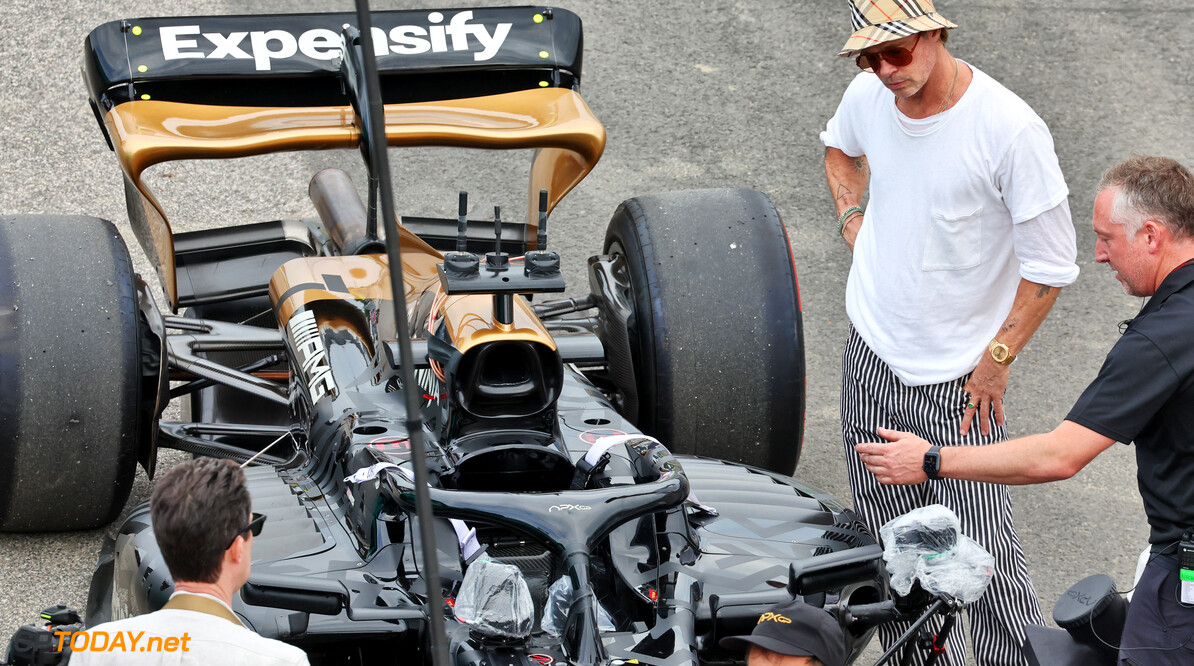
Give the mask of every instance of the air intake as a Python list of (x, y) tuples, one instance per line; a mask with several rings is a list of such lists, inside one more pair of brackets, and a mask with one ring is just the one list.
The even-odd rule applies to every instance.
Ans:
[(559, 396), (562, 380), (562, 365), (558, 355), (554, 350), (540, 343), (521, 341), (497, 341), (480, 345), (468, 351), (459, 362), (452, 389), (454, 399), (466, 412), (478, 417), (524, 417), (537, 414), (552, 405)]

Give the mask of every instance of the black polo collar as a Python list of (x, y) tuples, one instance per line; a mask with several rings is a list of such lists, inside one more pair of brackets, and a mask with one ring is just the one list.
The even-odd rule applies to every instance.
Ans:
[(1184, 288), (1194, 281), (1194, 258), (1186, 261), (1170, 272), (1163, 280), (1161, 284), (1153, 295), (1145, 305), (1137, 317), (1154, 311), (1160, 307), (1168, 297)]
[(1168, 297), (1184, 288), (1194, 281), (1194, 257), (1184, 262), (1174, 269), (1163, 279), (1162, 283), (1141, 309), (1134, 317), (1120, 322), (1119, 327), (1121, 334), (1126, 333), (1134, 323), (1143, 316), (1159, 309)]

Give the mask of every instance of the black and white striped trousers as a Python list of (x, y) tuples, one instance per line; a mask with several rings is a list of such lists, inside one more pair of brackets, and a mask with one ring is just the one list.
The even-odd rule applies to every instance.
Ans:
[[(938, 445), (983, 445), (1006, 439), (1006, 429), (996, 425), (992, 409), (990, 435), (983, 436), (976, 420), (967, 436), (960, 436), (959, 429), (968, 397), (963, 389), (968, 376), (946, 383), (914, 387), (905, 386), (891, 369), (870, 350), (853, 328), (843, 355), (841, 414), (848, 473), (856, 511), (876, 536), (885, 523), (915, 508), (939, 502), (953, 510), (960, 519), (962, 532), (975, 540), (995, 557), (995, 574), (984, 596), (967, 608), (976, 662), (981, 666), (1027, 665), (1022, 652), (1025, 624), (1045, 624), (1036, 593), (1028, 575), (1025, 558), (1013, 524), (1011, 501), (1006, 485), (943, 479), (912, 486), (883, 486), (866, 470), (853, 446), (859, 442), (884, 441), (875, 430), (880, 426), (910, 432)], [(948, 661), (954, 666), (965, 665), (965, 647), (959, 622), (948, 640)], [(892, 624), (879, 628), (880, 638), (886, 648), (907, 629), (908, 624)], [(915, 664), (924, 663), (919, 651)]]

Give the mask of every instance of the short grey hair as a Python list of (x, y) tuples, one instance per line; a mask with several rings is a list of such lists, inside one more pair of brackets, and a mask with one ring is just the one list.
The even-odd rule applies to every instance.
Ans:
[(1135, 237), (1146, 219), (1156, 219), (1164, 224), (1177, 239), (1194, 238), (1194, 174), (1173, 159), (1155, 156), (1134, 155), (1127, 160), (1110, 168), (1103, 174), (1098, 186), (1100, 191), (1110, 188), (1118, 188), (1112, 207), (1112, 221), (1123, 225), (1128, 238)]

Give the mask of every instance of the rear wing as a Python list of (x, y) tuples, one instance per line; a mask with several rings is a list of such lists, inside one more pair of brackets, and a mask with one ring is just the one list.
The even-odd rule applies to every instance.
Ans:
[[(84, 43), (84, 73), (93, 108), (100, 119), (116, 105), (135, 99), (235, 106), (336, 106), (348, 104), (338, 75), (342, 25), (357, 23), (353, 13), (145, 18), (112, 21), (93, 29)], [(580, 78), (583, 43), (580, 17), (564, 9), (536, 7), (382, 11), (373, 13), (373, 36), (382, 84), (383, 104), (477, 97), (540, 87), (577, 87)]]
[[(187, 299), (185, 285), (179, 284), (174, 235), (165, 210), (141, 177), (147, 167), (171, 160), (235, 158), (284, 151), (359, 147), (362, 133), (341, 73), (342, 27), (357, 24), (355, 13), (131, 19), (107, 23), (93, 30), (85, 42), (84, 72), (93, 110), (124, 171), (127, 206), (133, 233), (158, 271), (164, 291), (175, 309)], [(390, 146), (449, 146), (489, 149), (534, 149), (524, 237), (530, 245), (538, 227), (536, 203), (541, 190), (548, 190), (548, 211), (592, 169), (604, 149), (605, 131), (578, 93), (582, 46), (581, 20), (570, 11), (541, 7), (392, 11), (372, 13), (385, 118), (385, 142)]]

